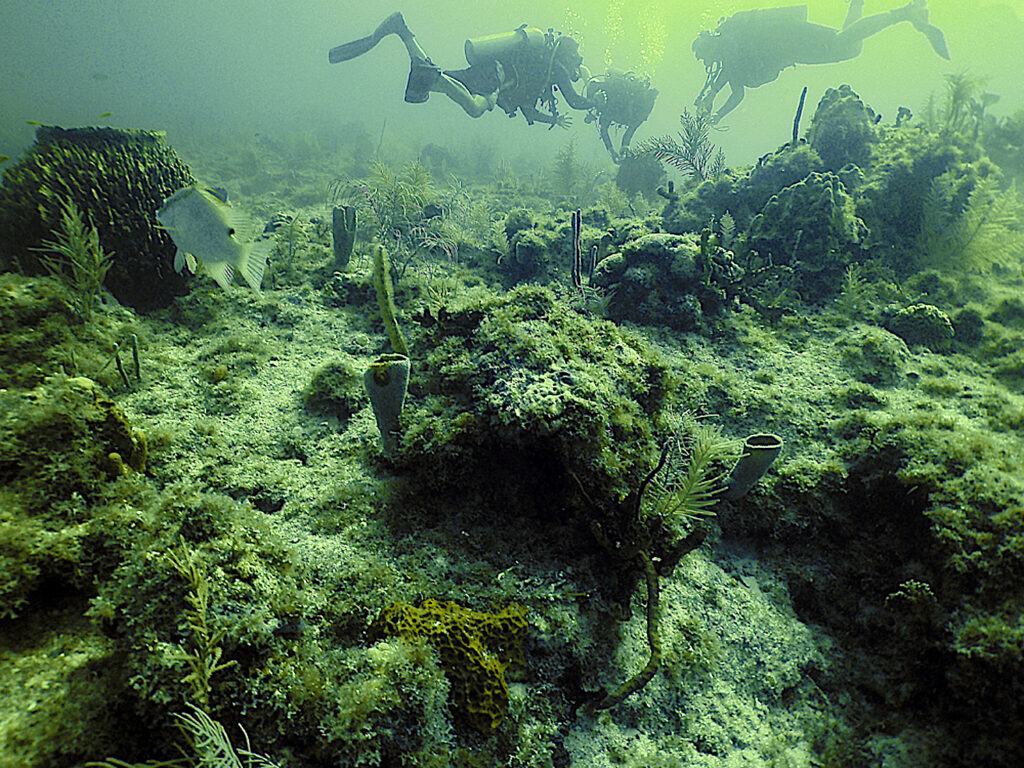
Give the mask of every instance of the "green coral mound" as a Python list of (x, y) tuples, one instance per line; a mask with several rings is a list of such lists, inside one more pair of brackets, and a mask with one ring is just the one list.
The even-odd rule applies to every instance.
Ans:
[(837, 176), (827, 173), (810, 173), (805, 179), (780, 191), (767, 202), (761, 213), (754, 218), (749, 232), (749, 245), (763, 254), (771, 254), (776, 262), (793, 266), (798, 288), (806, 302), (817, 302), (837, 291), (848, 265), (867, 231), (863, 221), (856, 217), (854, 203)]
[(706, 326), (708, 319), (724, 302), (724, 297), (711, 286), (709, 277), (701, 267), (699, 238), (694, 234), (678, 235), (658, 233), (642, 236), (625, 243), (620, 251), (601, 261), (594, 273), (593, 284), (610, 290), (606, 313), (607, 318), (616, 322), (626, 320), (649, 325), (662, 325), (681, 330), (693, 330)]
[(116, 504), (104, 507), (113, 492), (110, 482), (130, 472), (143, 470), (146, 458), (146, 444), (142, 435), (133, 430), (122, 413), (89, 378), (56, 375), (32, 390), (0, 390), (0, 575), (0, 618), (16, 616), (45, 580), (69, 590), (90, 590), (95, 577), (111, 567), (118, 549), (112, 521), (122, 515)]
[(837, 172), (849, 163), (864, 167), (870, 162), (871, 144), (878, 139), (875, 125), (878, 121), (876, 113), (865, 105), (849, 85), (843, 84), (838, 89), (832, 88), (827, 90), (818, 104), (807, 135), (808, 142), (821, 158), (827, 170)]
[(66, 129), (53, 126), (39, 127), (34, 146), (17, 164), (6, 170), (0, 193), (0, 239), (6, 251), (0, 254), (0, 267), (19, 266), (23, 272), (43, 272), (35, 251), (61, 229), (63, 201), (71, 200), (98, 231), (101, 248), (116, 254), (104, 284), (123, 303), (142, 309), (164, 305), (184, 290), (186, 278), (172, 269), (175, 248), (168, 234), (158, 227), (154, 215), (164, 199), (181, 187), (196, 183), (191, 172), (167, 143), (163, 133), (105, 128)]
[(423, 360), (417, 358), (410, 388), (416, 404), (405, 416), (406, 427), (396, 463), (408, 476), (412, 492), (421, 498), (453, 492), (471, 508), (500, 508), (504, 515), (570, 516), (583, 505), (580, 486), (594, 499), (618, 501), (636, 487), (641, 472), (655, 462), (658, 451), (653, 435), (673, 382), (664, 363), (645, 342), (610, 323), (580, 315), (548, 289), (527, 284), (501, 297), (484, 294), (433, 324), (415, 346), (427, 351)]
[(303, 397), (306, 407), (316, 414), (331, 416), (342, 422), (347, 422), (365, 403), (366, 397), (362, 382), (363, 368), (354, 357), (340, 353), (333, 356), (316, 369), (303, 393)]
[(504, 672), (509, 665), (521, 659), (527, 624), (522, 606), (513, 605), (494, 613), (475, 611), (453, 602), (426, 599), (419, 608), (399, 601), (388, 605), (370, 629), (378, 635), (412, 640), (425, 639), (438, 650), (442, 665), (451, 683), (453, 700), (474, 727), (485, 733), (497, 728), (501, 723), (507, 710), (509, 697)]
[(2, 273), (0, 277), (0, 388), (19, 387), (31, 387), (39, 383), (47, 370), (56, 370), (59, 363), (70, 360), (70, 350), (79, 349), (79, 341), (73, 331), (73, 314), (63, 286), (49, 278), (28, 278), (12, 273)]

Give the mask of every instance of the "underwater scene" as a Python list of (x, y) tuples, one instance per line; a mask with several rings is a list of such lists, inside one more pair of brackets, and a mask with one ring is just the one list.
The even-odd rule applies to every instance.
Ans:
[(637, 0), (360, 3), (332, 0), (7, 1), (0, 46), (0, 768), (350, 768), (1017, 768), (1024, 756), (1024, 2), (987, 0)]

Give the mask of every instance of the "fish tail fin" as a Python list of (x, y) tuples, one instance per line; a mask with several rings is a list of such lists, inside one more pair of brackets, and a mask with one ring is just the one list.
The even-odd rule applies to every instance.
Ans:
[(238, 269), (248, 285), (255, 291), (259, 293), (269, 253), (273, 246), (269, 239), (252, 243), (246, 249)]

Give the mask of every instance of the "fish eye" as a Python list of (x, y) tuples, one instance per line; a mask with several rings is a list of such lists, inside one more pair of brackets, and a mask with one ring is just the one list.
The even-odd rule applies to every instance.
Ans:
[(235, 234), (235, 229), (233, 228), (229, 228), (228, 233), (229, 237), (230, 236)]

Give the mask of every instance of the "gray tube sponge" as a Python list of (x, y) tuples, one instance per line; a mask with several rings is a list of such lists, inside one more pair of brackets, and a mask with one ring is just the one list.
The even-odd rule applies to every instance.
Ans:
[(783, 446), (783, 438), (773, 434), (763, 433), (749, 436), (744, 443), (743, 453), (730, 475), (724, 498), (730, 500), (736, 500), (745, 495), (760, 479), (778, 456)]
[(407, 390), (410, 368), (409, 358), (404, 355), (386, 353), (373, 362), (363, 375), (364, 385), (369, 396), (381, 438), (381, 443), (385, 455), (391, 456), (397, 447), (399, 432), (399, 419)]

